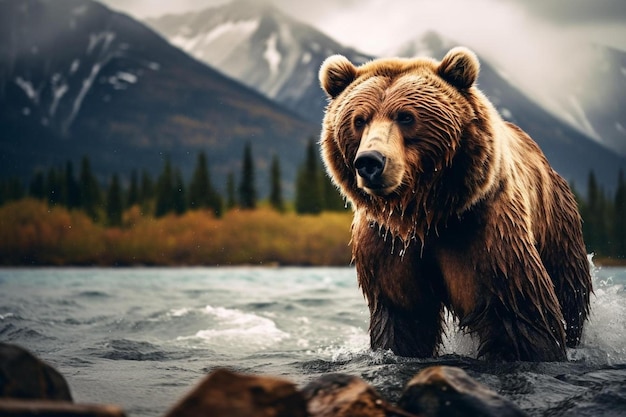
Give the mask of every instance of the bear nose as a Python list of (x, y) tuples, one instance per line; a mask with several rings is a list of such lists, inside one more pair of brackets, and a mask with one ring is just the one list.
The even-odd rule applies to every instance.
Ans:
[(360, 176), (371, 184), (379, 183), (385, 166), (386, 159), (379, 151), (366, 151), (358, 154), (354, 162), (355, 167), (359, 175)]

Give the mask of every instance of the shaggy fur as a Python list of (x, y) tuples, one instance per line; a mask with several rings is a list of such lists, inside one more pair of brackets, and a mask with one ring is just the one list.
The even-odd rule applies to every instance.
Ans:
[[(480, 341), (479, 356), (508, 360), (552, 361), (566, 359), (565, 348), (578, 344), (589, 309), (589, 298), (592, 287), (576, 202), (567, 184), (550, 166), (535, 142), (519, 128), (503, 120), (475, 84), (480, 68), (475, 54), (464, 48), (454, 48), (439, 62), (428, 58), (376, 60), (356, 67), (343, 56), (329, 56), (320, 69), (320, 83), (330, 98), (324, 120), (321, 141), (322, 155), (329, 175), (353, 207), (352, 245), (359, 283), (367, 299), (371, 313), (370, 332), (372, 348), (391, 349), (401, 356), (433, 357), (441, 340), (444, 306), (457, 317), (462, 328), (477, 335)], [(378, 155), (380, 173), (373, 167), (355, 167), (355, 159), (366, 160), (365, 155)]]

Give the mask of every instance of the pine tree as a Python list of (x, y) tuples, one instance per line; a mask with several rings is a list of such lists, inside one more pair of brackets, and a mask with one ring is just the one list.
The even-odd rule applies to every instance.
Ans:
[(588, 252), (592, 252), (599, 255), (606, 255), (606, 251), (608, 246), (608, 226), (606, 221), (607, 209), (607, 203), (605, 194), (597, 182), (594, 172), (590, 171), (588, 179), (588, 184), (587, 201), (583, 226), (583, 232)]
[(220, 194), (211, 185), (211, 192), (209, 202), (209, 207), (213, 212), (216, 217), (221, 217), (223, 213), (223, 200)]
[(206, 156), (204, 152), (199, 152), (197, 162), (189, 187), (189, 208), (194, 209), (205, 208), (209, 207), (211, 190), (210, 178)]
[(182, 174), (179, 169), (176, 169), (174, 175), (174, 180), (173, 209), (176, 214), (183, 214), (187, 209), (185, 188), (183, 179)]
[(229, 172), (227, 176), (226, 187), (226, 209), (229, 210), (237, 206), (236, 198), (235, 187), (235, 180), (233, 172)]
[(174, 210), (174, 202), (175, 198), (174, 193), (174, 175), (169, 157), (165, 161), (163, 170), (157, 181), (156, 188), (155, 217), (161, 217)]
[(71, 161), (67, 161), (64, 176), (64, 187), (63, 194), (64, 202), (65, 206), (71, 209), (77, 208), (81, 206), (81, 196), (80, 187), (78, 182), (75, 177), (73, 165)]
[(107, 223), (109, 226), (118, 227), (122, 225), (123, 204), (122, 197), (122, 191), (119, 178), (117, 174), (114, 174), (110, 182), (106, 198), (106, 209)]
[(0, 178), (0, 205), (12, 201), (18, 200), (24, 197), (26, 193), (22, 181), (17, 177), (12, 177), (2, 180)]
[(254, 165), (250, 143), (246, 143), (244, 150), (241, 179), (239, 187), (239, 204), (242, 209), (255, 209), (257, 197), (256, 193), (255, 180)]
[(614, 199), (613, 223), (615, 256), (622, 259), (626, 258), (626, 182), (623, 170), (620, 170), (618, 178), (618, 184)]
[(311, 137), (306, 149), (306, 157), (304, 163), (299, 169), (296, 180), (296, 187), (295, 208), (297, 213), (302, 214), (316, 214), (321, 212), (323, 207), (322, 188), (318, 166), (318, 155), (316, 151), (314, 140)]
[(61, 199), (62, 195), (61, 189), (62, 185), (61, 174), (52, 166), (48, 171), (45, 182), (46, 196), (49, 205), (52, 206), (62, 203)]
[(133, 170), (131, 174), (130, 182), (126, 198), (126, 208), (129, 208), (139, 203), (139, 185), (137, 171)]
[(141, 177), (141, 182), (139, 192), (139, 203), (144, 214), (150, 212), (150, 207), (155, 193), (154, 188), (155, 188), (153, 179), (148, 172), (144, 170)]
[(324, 210), (335, 211), (345, 211), (347, 206), (345, 201), (336, 187), (331, 180), (326, 174), (323, 168), (320, 171), (320, 181), (322, 185), (322, 190), (324, 206)]
[(30, 183), (29, 188), (28, 195), (36, 199), (44, 200), (45, 196), (45, 180), (43, 172), (39, 170), (37, 170), (34, 175)]
[(282, 194), (281, 181), (281, 175), (280, 162), (277, 155), (274, 155), (272, 161), (270, 170), (270, 192), (269, 201), (271, 206), (276, 210), (280, 212), (285, 212), (285, 207), (284, 202)]
[(81, 169), (79, 177), (80, 199), (82, 209), (95, 221), (98, 221), (99, 217), (100, 208), (102, 204), (102, 194), (97, 180), (92, 172), (89, 159), (86, 156), (81, 159)]
[(206, 156), (204, 152), (198, 153), (198, 159), (189, 187), (189, 209), (196, 209), (204, 208), (212, 210), (216, 217), (220, 217), (222, 213), (222, 198), (213, 186)]

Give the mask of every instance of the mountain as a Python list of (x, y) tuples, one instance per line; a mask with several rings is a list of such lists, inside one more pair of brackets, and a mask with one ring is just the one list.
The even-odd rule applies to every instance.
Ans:
[(116, 172), (127, 176), (132, 169), (147, 169), (156, 175), (162, 169), (164, 157), (168, 157), (188, 176), (193, 168), (198, 150), (206, 150), (215, 184), (221, 188), (229, 171), (238, 175), (245, 142), (251, 142), (257, 170), (257, 186), (262, 195), (269, 183), (267, 171), (274, 153), (279, 156), (287, 189), (293, 181), (297, 167), (303, 159), (307, 139), (319, 133), (319, 126), (303, 119), (274, 102), (189, 56), (143, 24), (90, 0), (0, 0), (0, 164), (0, 175), (18, 175), (28, 179), (35, 169), (61, 165), (67, 160), (77, 161), (84, 155), (89, 155), (95, 172), (103, 179)]
[[(287, 16), (275, 7), (260, 2), (237, 0), (230, 3), (196, 12), (150, 19), (145, 22), (164, 35), (175, 45), (232, 77), (244, 83), (312, 121), (321, 122), (326, 102), (319, 86), (317, 72), (325, 57), (335, 53), (343, 54), (357, 64), (374, 58), (342, 46), (315, 29)], [(481, 58), (482, 68), (479, 80), (480, 87), (496, 105), (505, 118), (519, 125), (537, 141), (557, 171), (580, 189), (585, 189), (590, 170), (594, 171), (600, 182), (611, 190), (615, 189), (619, 168), (626, 168), (626, 159), (607, 147), (602, 146), (589, 135), (546, 110), (521, 91), (485, 60)], [(457, 44), (446, 41), (433, 31), (391, 51), (391, 55), (408, 56), (431, 56), (441, 59), (447, 50)]]
[(324, 59), (330, 55), (340, 53), (356, 63), (364, 63), (373, 58), (343, 46), (319, 31), (290, 17), (268, 3), (256, 0), (237, 0), (227, 4), (197, 12), (146, 19), (146, 23), (167, 38), (174, 44), (198, 59), (216, 68), (231, 77), (255, 89), (311, 121), (320, 123), (327, 100), (319, 85), (318, 70)]
[(564, 118), (587, 132), (606, 146), (626, 157), (626, 52), (611, 48), (593, 44), (593, 50), (589, 57), (588, 74), (585, 74), (585, 81), (571, 86), (571, 90), (564, 93), (563, 97), (558, 97), (561, 109), (560, 113), (564, 114)]
[[(494, 104), (503, 118), (521, 127), (537, 142), (556, 171), (575, 184), (579, 191), (584, 191), (587, 184), (589, 172), (593, 170), (600, 183), (612, 191), (616, 189), (619, 169), (626, 170), (626, 158), (599, 143), (584, 133), (544, 109), (502, 76), (487, 60), (481, 59), (481, 67), (478, 81), (479, 87)], [(440, 60), (450, 48), (457, 44), (453, 41), (445, 39), (436, 33), (430, 32), (399, 47), (393, 54), (406, 57), (417, 56), (431, 56)]]

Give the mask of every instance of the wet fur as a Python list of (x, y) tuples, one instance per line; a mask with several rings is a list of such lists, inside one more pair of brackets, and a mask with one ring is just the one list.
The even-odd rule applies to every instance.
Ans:
[[(352, 245), (359, 283), (369, 303), (371, 347), (389, 349), (403, 356), (429, 357), (435, 355), (441, 340), (444, 306), (458, 318), (462, 328), (477, 335), (480, 341), (479, 356), (509, 360), (564, 360), (566, 346), (577, 346), (589, 309), (591, 282), (576, 203), (566, 183), (550, 166), (535, 142), (519, 128), (502, 120), (486, 97), (474, 86), (479, 68), (475, 55), (462, 47), (451, 50), (441, 62), (426, 58), (378, 60), (356, 67), (340, 55), (329, 58), (320, 70), (320, 83), (331, 99), (324, 120), (320, 146), (327, 171), (353, 208)], [(354, 161), (366, 128), (392, 122), (403, 140), (385, 149), (388, 159), (397, 159), (402, 168), (400, 184), (388, 195), (375, 195), (359, 186)], [(396, 123), (398, 113), (409, 113), (416, 121), (411, 127)], [(390, 169), (389, 178), (399, 175)], [(355, 119), (366, 121), (363, 128)]]

